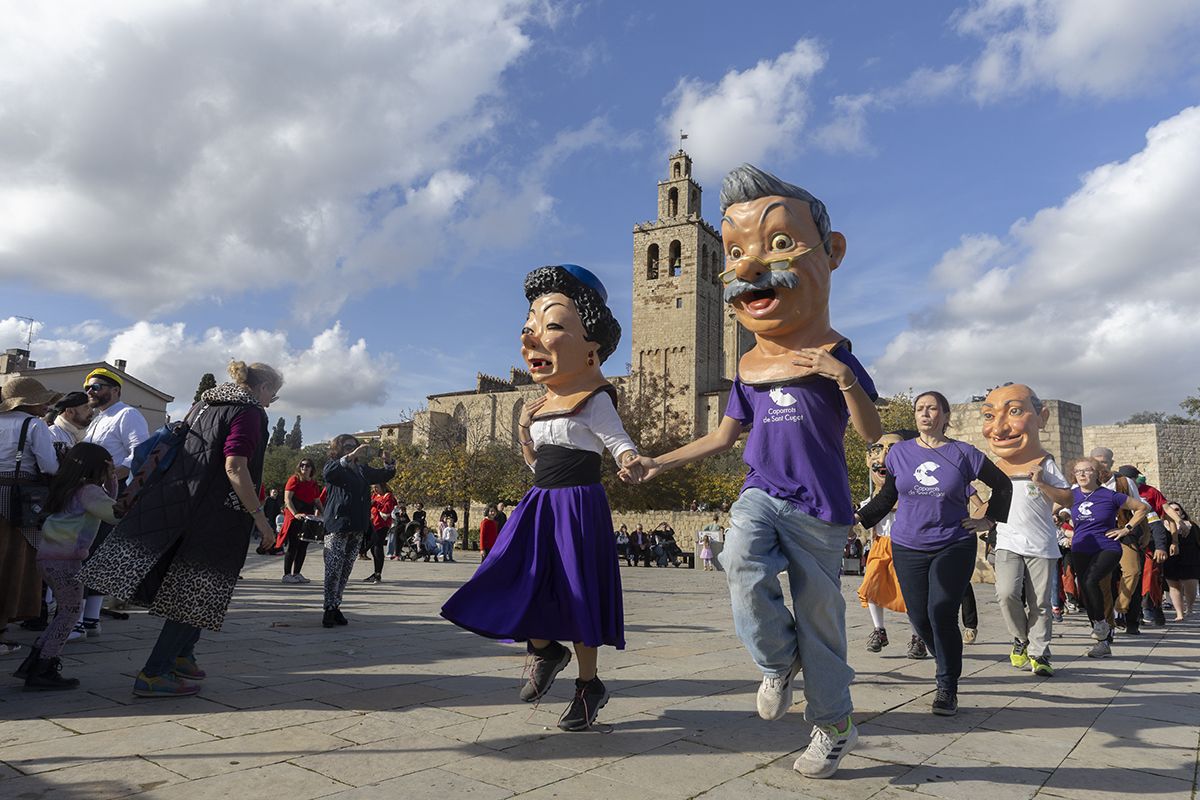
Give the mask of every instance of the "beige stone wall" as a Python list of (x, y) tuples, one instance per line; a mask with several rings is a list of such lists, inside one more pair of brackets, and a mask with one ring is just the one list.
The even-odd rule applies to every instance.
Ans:
[(1200, 508), (1200, 425), (1141, 424), (1089, 426), (1084, 429), (1084, 451), (1089, 452), (1096, 447), (1107, 447), (1114, 452), (1114, 465), (1132, 464), (1145, 474), (1148, 482), (1161, 490), (1169, 499), (1179, 501), (1193, 516)]
[(711, 522), (714, 514), (718, 515), (720, 523), (724, 529), (729, 527), (729, 513), (666, 511), (619, 512), (614, 510), (613, 515), (614, 530), (625, 524), (631, 533), (639, 522), (648, 533), (665, 520), (675, 532), (677, 544), (686, 552), (694, 550), (696, 543), (696, 534), (707, 524)]

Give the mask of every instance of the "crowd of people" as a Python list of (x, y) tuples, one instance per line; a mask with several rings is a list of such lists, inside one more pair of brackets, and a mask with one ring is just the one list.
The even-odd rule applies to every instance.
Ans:
[[(721, 190), (724, 298), (756, 342), (741, 358), (721, 422), (698, 439), (655, 457), (640, 452), (617, 414), (617, 392), (600, 371), (622, 335), (603, 284), (590, 270), (569, 264), (540, 267), (524, 277), (529, 313), (520, 335), (522, 358), (545, 393), (520, 408), (517, 440), (534, 485), (512, 510), (490, 506), (479, 526), (482, 563), (442, 606), (441, 616), (473, 634), (525, 644), (529, 661), (518, 700), (538, 703), (573, 659), (578, 669), (574, 692), (557, 725), (565, 731), (590, 730), (612, 694), (600, 675), (600, 648), (626, 646), (620, 562), (677, 566), (682, 552), (669, 525), (616, 529), (600, 474), (606, 452), (616, 461), (620, 479), (635, 484), (742, 444), (747, 476), (724, 533), (717, 514), (697, 537), (706, 570), (718, 561), (727, 579), (735, 631), (762, 677), (755, 699), (758, 716), (770, 722), (788, 714), (799, 679), (813, 733), (792, 767), (808, 778), (829, 778), (856, 744), (841, 561), (855, 523), (871, 533), (859, 596), (874, 623), (867, 650), (888, 647), (884, 609), (906, 614), (911, 630), (909, 656), (936, 660), (931, 713), (948, 716), (958, 713), (964, 645), (973, 642), (980, 623), (971, 580), (982, 569), (993, 573), (1000, 618), (1013, 639), (1008, 662), (1036, 677), (1052, 677), (1052, 628), (1076, 607), (1087, 616), (1091, 658), (1110, 656), (1116, 631), (1135, 637), (1144, 621), (1185, 620), (1195, 604), (1200, 562), (1197, 532), (1185, 508), (1145, 483), (1134, 466), (1113, 470), (1113, 453), (1101, 447), (1061, 468), (1039, 442), (1049, 411), (1030, 387), (1009, 382), (992, 390), (982, 404), (982, 431), (991, 455), (951, 435), (951, 405), (939, 391), (915, 396), (912, 429), (884, 432), (872, 378), (828, 320), (830, 277), (847, 251), (821, 200), (747, 163), (727, 175)], [(195, 695), (206, 674), (195, 657), (202, 630), (220, 631), (255, 531), (261, 554), (283, 554), (283, 583), (308, 583), (301, 571), (309, 543), (321, 542), (324, 560), (323, 627), (349, 625), (340, 608), (355, 560), (372, 560), (368, 583), (380, 583), (387, 558), (413, 557), (453, 563), (459, 516), (449, 507), (431, 527), (421, 503), (412, 512), (386, 489), (396, 470), (388, 455), (348, 433), (334, 437), (318, 484), (314, 462), (302, 458), (280, 494), (261, 487), (269, 408), (285, 383), (270, 365), (232, 362), (229, 382), (205, 391), (183, 419), (151, 434), (139, 413), (120, 401), (121, 376), (102, 368), (91, 372), (80, 392), (61, 397), (30, 377), (11, 378), (0, 392), (0, 623), (45, 619), (41, 634), (16, 671), (28, 690), (75, 689), (79, 680), (62, 676), (61, 648), (72, 636), (97, 637), (104, 594), (137, 603), (164, 621), (132, 691), (142, 697)], [(851, 427), (866, 444), (874, 493), (856, 509), (849, 484), (843, 438)]]

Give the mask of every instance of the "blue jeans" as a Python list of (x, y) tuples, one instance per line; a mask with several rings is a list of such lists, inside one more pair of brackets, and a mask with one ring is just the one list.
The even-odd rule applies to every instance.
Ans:
[(937, 687), (956, 692), (962, 669), (963, 642), (958, 622), (959, 611), (974, 570), (977, 548), (975, 536), (969, 536), (932, 551), (916, 550), (892, 541), (893, 563), (913, 628), (935, 657)]
[(201, 629), (187, 624), (168, 619), (165, 620), (155, 645), (142, 671), (148, 678), (170, 673), (174, 669), (176, 657), (194, 658), (194, 647), (200, 637)]
[(441, 554), (443, 561), (454, 561), (453, 554), (454, 542), (444, 541), (441, 544)]
[[(764, 675), (786, 675), (797, 657), (802, 665), (807, 720), (819, 725), (842, 722), (853, 710), (849, 687), (855, 673), (847, 662), (847, 639), (845, 625), (845, 604), (840, 591), (841, 558), (849, 526), (828, 523), (805, 514), (787, 502), (754, 488), (746, 490), (731, 507), (731, 528), (718, 559), (727, 574), (736, 633)], [(785, 602), (778, 574), (786, 569), (796, 618)]]

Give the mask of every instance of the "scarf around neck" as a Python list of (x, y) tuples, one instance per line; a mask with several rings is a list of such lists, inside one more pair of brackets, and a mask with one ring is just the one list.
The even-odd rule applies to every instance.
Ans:
[(225, 383), (204, 392), (201, 397), (202, 402), (211, 405), (247, 405), (260, 406), (258, 402), (247, 388), (234, 383)]
[(87, 431), (87, 426), (78, 426), (61, 414), (55, 418), (54, 426), (66, 431), (71, 437), (75, 444), (81, 443)]

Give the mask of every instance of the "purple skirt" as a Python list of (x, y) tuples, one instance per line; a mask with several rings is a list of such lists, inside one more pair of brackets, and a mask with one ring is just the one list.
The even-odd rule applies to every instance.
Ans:
[(520, 641), (539, 639), (581, 643), (592, 648), (607, 645), (624, 649), (622, 590), (613, 528), (606, 494), (600, 484), (529, 491), (513, 511), (480, 569), (442, 606), (441, 616), (468, 630), (490, 638)]

